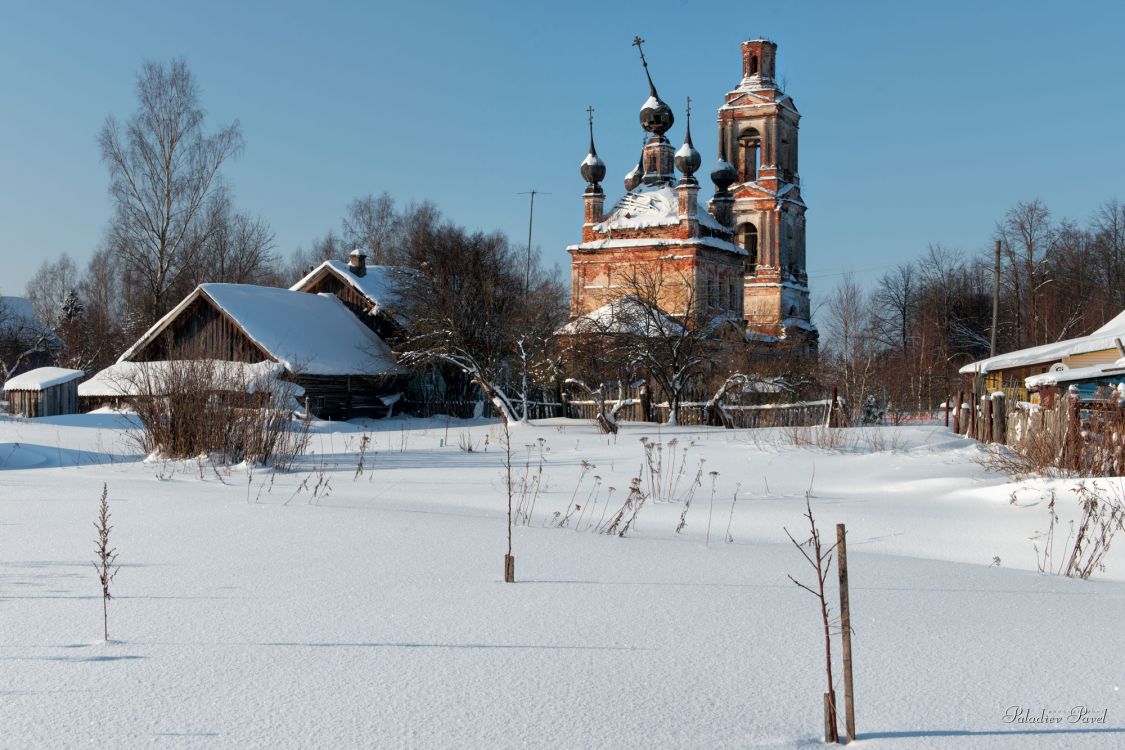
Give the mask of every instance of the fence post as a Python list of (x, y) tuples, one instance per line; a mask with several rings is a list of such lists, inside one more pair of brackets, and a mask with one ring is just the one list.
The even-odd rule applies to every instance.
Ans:
[(959, 389), (957, 393), (957, 397), (956, 408), (954, 413), (953, 430), (955, 433), (962, 434), (962, 407), (964, 395), (963, 390)]
[(854, 713), (853, 675), (850, 618), (850, 607), (848, 581), (845, 525), (841, 523), (836, 525), (837, 537), (837, 549), (843, 655), (845, 716), (845, 724), (848, 741), (854, 741), (856, 737)]
[(1064, 453), (1068, 468), (1077, 468), (1079, 461), (1080, 448), (1078, 443), (1079, 439), (1079, 395), (1074, 391), (1068, 391), (1068, 395), (1066, 419), (1066, 432), (1064, 448)]
[(830, 408), (829, 421), (828, 425), (830, 428), (839, 427), (838, 404), (838, 386), (833, 386), (832, 393), (832, 402)]
[(945, 401), (944, 426), (948, 428), (950, 424), (950, 404), (951, 396), (947, 395)]
[(992, 437), (994, 443), (1006, 444), (1006, 431), (1007, 421), (1006, 398), (1004, 393), (1000, 392), (995, 392), (991, 399), (991, 406), (993, 419), (992, 432)]
[(982, 394), (982, 398), (983, 442), (989, 443), (993, 442), (993, 421), (992, 402), (987, 394)]

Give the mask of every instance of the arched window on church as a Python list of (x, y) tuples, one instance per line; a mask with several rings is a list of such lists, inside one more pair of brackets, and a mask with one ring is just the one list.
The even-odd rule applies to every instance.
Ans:
[(757, 130), (749, 129), (739, 136), (739, 145), (740, 157), (739, 164), (741, 171), (741, 181), (754, 181), (757, 177), (761, 146), (761, 137)]
[(749, 62), (749, 73), (751, 76), (758, 75), (759, 71), (758, 57), (755, 55), (751, 55)]
[(758, 232), (756, 227), (751, 222), (740, 224), (736, 231), (737, 244), (744, 249), (747, 253), (746, 265), (747, 271), (753, 273), (758, 262)]

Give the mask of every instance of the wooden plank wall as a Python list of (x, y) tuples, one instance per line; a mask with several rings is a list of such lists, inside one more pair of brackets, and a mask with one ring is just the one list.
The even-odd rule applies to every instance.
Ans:
[(269, 356), (248, 337), (224, 314), (205, 297), (201, 296), (171, 322), (159, 336), (133, 356), (133, 361), (157, 361), (171, 359), (184, 359), (205, 358), (252, 363), (270, 360)]

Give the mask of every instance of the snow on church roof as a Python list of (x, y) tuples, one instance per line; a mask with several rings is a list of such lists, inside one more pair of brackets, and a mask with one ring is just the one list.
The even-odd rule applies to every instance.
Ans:
[(234, 321), (253, 342), (293, 373), (313, 375), (366, 375), (401, 374), (407, 372), (396, 363), (387, 345), (367, 327), (333, 294), (312, 294), (277, 288), (250, 285), (207, 283), (199, 287), (159, 321), (119, 358), (119, 362), (129, 361), (146, 343), (152, 340), (198, 297), (205, 296)]
[[(622, 229), (639, 229), (662, 226), (674, 226), (680, 222), (678, 211), (678, 199), (672, 185), (651, 186), (641, 185), (626, 194), (619, 200), (610, 213), (601, 223), (594, 225), (593, 230), (600, 232)], [(697, 212), (700, 225), (719, 231), (730, 232), (729, 228), (723, 226), (700, 205)]]
[(984, 373), (997, 370), (1059, 361), (1066, 357), (1092, 352), (1114, 349), (1118, 338), (1125, 339), (1125, 310), (1103, 326), (1086, 336), (1061, 341), (1015, 351), (968, 364), (959, 369), (959, 373), (964, 374)]
[(557, 331), (562, 335), (570, 335), (587, 333), (620, 334), (631, 334), (643, 336), (677, 336), (683, 333), (683, 327), (667, 314), (632, 295), (628, 294), (571, 321)]

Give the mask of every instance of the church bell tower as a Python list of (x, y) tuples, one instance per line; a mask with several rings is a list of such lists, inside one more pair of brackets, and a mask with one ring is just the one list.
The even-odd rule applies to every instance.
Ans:
[(744, 285), (744, 311), (749, 331), (767, 337), (785, 338), (815, 351), (818, 334), (811, 322), (805, 247), (805, 204), (801, 197), (798, 169), (798, 139), (800, 115), (792, 99), (776, 84), (776, 44), (763, 38), (742, 42), (742, 79), (736, 88), (728, 93), (718, 115), (720, 150), (733, 167), (735, 178), (729, 190), (733, 205), (730, 210), (736, 243), (747, 251)]

